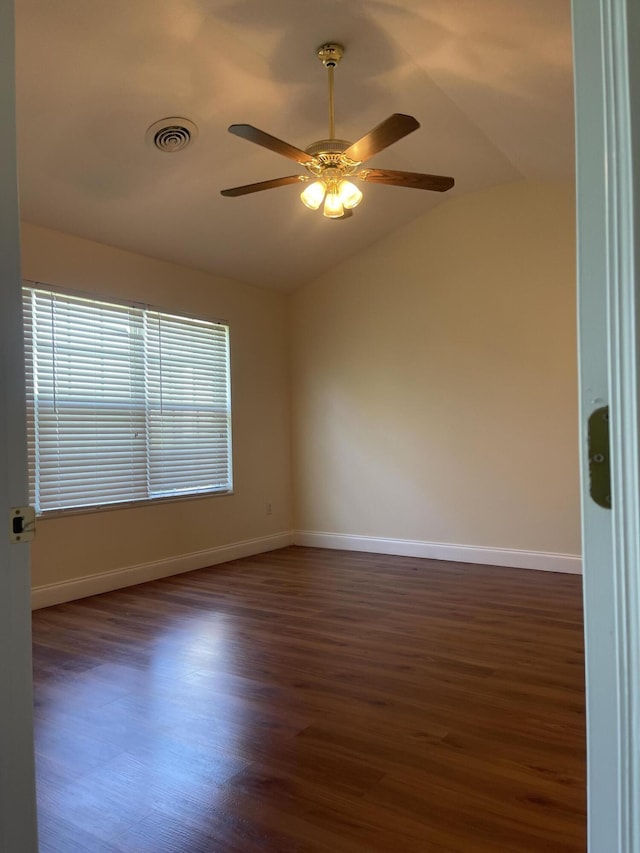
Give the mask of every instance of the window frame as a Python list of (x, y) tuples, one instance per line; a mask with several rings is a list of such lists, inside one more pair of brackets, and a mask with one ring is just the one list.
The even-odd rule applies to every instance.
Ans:
[[(41, 519), (106, 512), (111, 512), (166, 503), (172, 503), (230, 496), (234, 495), (233, 434), (233, 400), (231, 358), (232, 342), (231, 324), (226, 320), (149, 303), (120, 296), (82, 290), (23, 278), (21, 282), (21, 295), (26, 289), (33, 288), (65, 296), (113, 305), (122, 308), (130, 308), (155, 312), (179, 319), (191, 320), (225, 326), (227, 330), (227, 376), (229, 425), (228, 430), (228, 455), (229, 487), (189, 493), (166, 495), (72, 507), (36, 510), (36, 516)], [(22, 312), (22, 330), (24, 342), (23, 362), (25, 366), (25, 387), (27, 383), (27, 362), (25, 316)], [(31, 480), (33, 474), (30, 455), (28, 455), (29, 471), (29, 501), (32, 497)], [(29, 421), (29, 404), (27, 395), (27, 424)]]

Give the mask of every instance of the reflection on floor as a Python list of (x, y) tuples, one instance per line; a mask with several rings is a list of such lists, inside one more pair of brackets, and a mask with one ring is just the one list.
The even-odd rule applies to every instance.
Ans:
[(581, 580), (576, 576), (294, 547), (44, 610), (34, 613), (36, 733), (41, 853), (277, 853), (369, 853), (585, 851), (584, 720)]

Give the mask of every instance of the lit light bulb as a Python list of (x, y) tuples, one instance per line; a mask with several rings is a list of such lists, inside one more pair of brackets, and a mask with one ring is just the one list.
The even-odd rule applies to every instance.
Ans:
[(363, 195), (356, 185), (347, 180), (343, 180), (339, 183), (338, 190), (338, 194), (341, 202), (344, 208), (349, 209), (355, 208), (362, 200)]
[(317, 210), (320, 206), (325, 197), (326, 188), (322, 181), (314, 181), (305, 188), (300, 197), (303, 203), (310, 209)]
[(323, 216), (330, 218), (341, 218), (344, 214), (344, 207), (338, 192), (334, 191), (329, 191), (326, 196), (324, 205)]

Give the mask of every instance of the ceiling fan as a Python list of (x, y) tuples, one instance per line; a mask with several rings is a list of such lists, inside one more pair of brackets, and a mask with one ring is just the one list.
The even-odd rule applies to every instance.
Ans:
[(304, 166), (308, 174), (298, 174), (222, 190), (221, 194), (226, 197), (235, 197), (287, 185), (305, 183), (306, 187), (301, 194), (301, 199), (308, 208), (316, 210), (324, 203), (323, 213), (326, 218), (339, 219), (348, 217), (362, 199), (362, 191), (347, 178), (354, 177), (365, 182), (400, 186), (439, 192), (447, 191), (454, 186), (454, 179), (450, 177), (394, 170), (361, 168), (362, 164), (373, 156), (418, 128), (420, 123), (412, 116), (395, 113), (354, 143), (335, 138), (334, 101), (334, 69), (343, 57), (344, 49), (340, 44), (328, 43), (317, 49), (317, 56), (327, 69), (329, 85), (329, 138), (314, 142), (305, 150), (293, 146), (251, 125), (235, 124), (227, 128), (231, 133), (282, 155)]

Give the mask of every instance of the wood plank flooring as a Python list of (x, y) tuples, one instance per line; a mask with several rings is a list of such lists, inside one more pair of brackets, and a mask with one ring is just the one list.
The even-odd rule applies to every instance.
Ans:
[(427, 853), (438, 850), (459, 853), (574, 853), (585, 851), (585, 754), (581, 580), (577, 576), (295, 547), (35, 612), (33, 624), (39, 812), (42, 853)]

